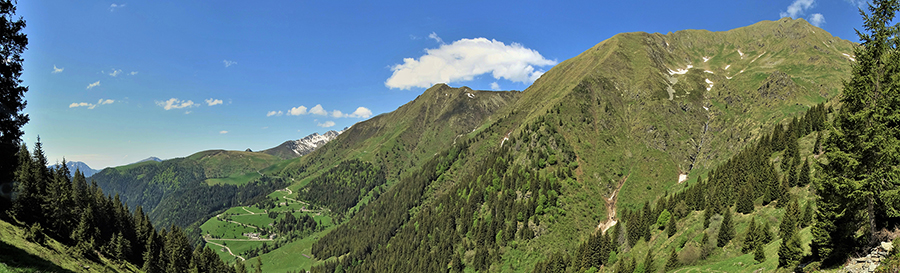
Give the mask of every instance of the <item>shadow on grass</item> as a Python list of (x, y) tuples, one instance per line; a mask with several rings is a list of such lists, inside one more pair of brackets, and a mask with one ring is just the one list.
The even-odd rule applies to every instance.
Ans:
[(13, 246), (3, 241), (0, 241), (0, 262), (16, 270), (20, 270), (24, 272), (74, 272), (63, 268), (49, 261), (37, 256), (31, 254), (22, 249)]

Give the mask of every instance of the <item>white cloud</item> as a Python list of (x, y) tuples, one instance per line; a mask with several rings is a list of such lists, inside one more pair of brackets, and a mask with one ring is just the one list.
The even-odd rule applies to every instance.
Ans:
[(110, 12), (112, 12), (120, 8), (123, 8), (127, 5), (125, 4), (118, 4), (112, 3), (109, 8)]
[(780, 12), (780, 17), (786, 17), (797, 18), (798, 15), (803, 15), (805, 11), (810, 8), (815, 4), (815, 0), (795, 0), (792, 4), (788, 6), (786, 12)]
[(279, 116), (283, 115), (283, 112), (281, 111), (269, 111), (266, 116), (268, 117), (273, 116)]
[(60, 73), (64, 71), (64, 68), (57, 68), (54, 64), (53, 69), (53, 71), (51, 73), (53, 74)]
[(90, 84), (85, 88), (87, 89), (91, 89), (95, 87), (100, 86), (100, 81), (96, 81), (96, 82)]
[(495, 90), (500, 90), (500, 87), (498, 83), (496, 82), (492, 82), (490, 85), (490, 87), (491, 89), (497, 91)]
[(434, 32), (433, 32), (429, 34), (428, 38), (432, 39), (441, 44), (444, 44), (444, 41)]
[(868, 1), (864, 0), (844, 0), (847, 2), (861, 9), (865, 9), (867, 7)]
[(185, 111), (184, 114), (190, 114), (193, 112), (191, 111)]
[(133, 76), (138, 74), (138, 72), (137, 71), (133, 71), (128, 74)]
[(230, 131), (223, 130), (218, 133), (220, 134), (226, 134)]
[[(178, 109), (193, 107), (199, 106), (199, 105), (190, 100), (180, 100), (176, 98), (172, 98), (166, 101), (157, 101), (156, 104), (164, 108), (165, 110)], [(190, 112), (189, 110), (184, 114), (189, 114)]]
[(349, 117), (362, 118), (368, 118), (372, 116), (372, 111), (364, 107), (358, 107), (353, 113), (349, 114)]
[(321, 127), (326, 128), (334, 126), (336, 124), (332, 121), (327, 121), (323, 123), (319, 123), (318, 126)]
[(296, 116), (303, 115), (307, 114), (307, 107), (300, 105), (302, 106), (292, 108), (288, 111), (288, 115)]
[(223, 104), (223, 101), (218, 99), (209, 98), (204, 101), (206, 102), (208, 106), (211, 106)]
[(327, 115), (327, 111), (320, 105), (322, 104), (317, 104), (317, 105), (310, 109), (309, 112), (310, 114), (323, 115)]
[(111, 76), (116, 77), (122, 73), (124, 71), (120, 70), (115, 70), (115, 69), (110, 73), (108, 74)]
[(819, 13), (814, 13), (816, 14), (812, 14), (809, 18), (810, 23), (814, 25), (815, 26), (820, 27), (825, 23), (826, 23), (824, 15), (823, 15)]
[(345, 116), (342, 112), (338, 110), (334, 110), (332, 113), (332, 116), (336, 118), (338, 118), (345, 117)]
[(111, 104), (115, 102), (115, 100), (109, 99), (99, 99), (97, 103), (95, 104), (83, 102), (69, 104), (69, 108), (83, 107), (87, 107), (89, 109), (93, 109), (100, 105)]
[(417, 59), (411, 58), (404, 58), (403, 63), (392, 66), (393, 75), (385, 81), (385, 85), (390, 88), (408, 89), (414, 87), (426, 88), (438, 83), (447, 83), (472, 80), (476, 76), (489, 73), (496, 79), (506, 79), (514, 82), (531, 83), (544, 73), (534, 67), (556, 65), (556, 61), (546, 59), (536, 51), (525, 47), (517, 43), (507, 45), (500, 41), (483, 38), (462, 39), (449, 44), (442, 44), (439, 48), (426, 50), (426, 54)]
[(236, 61), (224, 60), (223, 61), (223, 62), (226, 68), (236, 64), (238, 63)]

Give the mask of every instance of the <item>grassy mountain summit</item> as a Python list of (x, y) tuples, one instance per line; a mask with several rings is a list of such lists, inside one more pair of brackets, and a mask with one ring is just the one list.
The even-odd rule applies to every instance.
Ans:
[[(854, 43), (836, 38), (804, 21), (785, 18), (724, 32), (689, 30), (667, 34), (627, 33), (617, 35), (554, 67), (518, 96), (517, 100), (493, 113), (479, 128), (460, 136), (463, 127), (442, 135), (434, 135), (433, 143), (444, 143), (449, 149), (435, 149), (436, 154), (403, 154), (393, 157), (366, 157), (368, 150), (354, 150), (340, 144), (352, 139), (377, 147), (387, 135), (416, 140), (431, 136), (415, 127), (394, 127), (401, 131), (359, 130), (356, 126), (319, 151), (308, 156), (305, 162), (314, 162), (328, 156), (347, 155), (387, 166), (406, 164), (396, 184), (350, 219), (313, 245), (310, 251), (319, 259), (342, 257), (318, 269), (353, 268), (363, 271), (389, 267), (425, 271), (447, 265), (493, 271), (523, 271), (556, 250), (572, 249), (601, 227), (613, 225), (626, 212), (646, 207), (668, 192), (677, 192), (728, 160), (754, 141), (815, 105), (833, 99), (840, 91), (840, 82), (849, 71)], [(434, 101), (435, 89), (448, 88), (438, 84), (410, 104)], [(381, 118), (385, 119), (408, 116), (408, 105)], [(438, 237), (416, 243), (414, 238), (427, 234)], [(419, 111), (419, 120), (431, 120), (432, 115)], [(419, 262), (405, 263), (407, 257), (420, 257)], [(443, 228), (447, 222), (456, 224), (449, 230)], [(379, 228), (359, 229), (373, 223)], [(299, 171), (298, 177), (315, 174)], [(426, 251), (429, 247), (439, 247), (440, 251)], [(400, 214), (378, 213), (399, 210)]]

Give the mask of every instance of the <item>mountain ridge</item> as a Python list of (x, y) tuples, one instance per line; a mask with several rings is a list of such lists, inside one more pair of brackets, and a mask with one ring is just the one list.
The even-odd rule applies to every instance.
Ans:
[(277, 146), (261, 151), (260, 152), (276, 156), (283, 159), (290, 159), (303, 156), (312, 152), (319, 147), (329, 142), (348, 129), (350, 127), (339, 130), (341, 131), (330, 130), (320, 135), (316, 132), (297, 140), (288, 140)]

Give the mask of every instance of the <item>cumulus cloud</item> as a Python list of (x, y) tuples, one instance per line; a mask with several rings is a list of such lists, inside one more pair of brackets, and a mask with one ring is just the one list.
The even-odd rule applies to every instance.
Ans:
[(218, 99), (209, 98), (204, 101), (206, 102), (208, 106), (211, 106), (223, 104), (223, 101)]
[(93, 104), (93, 103), (82, 102), (76, 103), (70, 103), (69, 108), (83, 107), (87, 107), (87, 109), (93, 109), (100, 105), (111, 104), (115, 102), (115, 100), (109, 99), (99, 99), (97, 103)]
[(128, 74), (133, 76), (138, 74), (138, 72), (137, 71), (133, 71)]
[(531, 83), (544, 73), (534, 67), (556, 65), (556, 61), (546, 59), (533, 49), (526, 48), (520, 44), (514, 43), (507, 45), (500, 41), (483, 38), (474, 39), (462, 39), (449, 44), (443, 44), (438, 48), (426, 50), (426, 54), (418, 58), (405, 58), (402, 64), (398, 64), (391, 67), (393, 73), (391, 77), (385, 81), (385, 85), (390, 88), (408, 89), (414, 87), (426, 88), (438, 83), (448, 83), (460, 81), (468, 81), (479, 75), (490, 73), (496, 79), (506, 79), (514, 82)]
[[(166, 101), (157, 101), (156, 104), (162, 107), (166, 110), (177, 109), (187, 108), (199, 106), (199, 105), (190, 100), (180, 100), (176, 98), (172, 98)], [(186, 114), (190, 114), (190, 111), (187, 111)]]
[(319, 123), (318, 126), (321, 127), (326, 128), (334, 126), (336, 124), (332, 121), (327, 121), (323, 123)]
[(64, 71), (64, 68), (57, 68), (54, 64), (53, 69), (53, 71), (51, 73), (53, 74), (60, 73)]
[(336, 118), (339, 118), (347, 116), (345, 115), (340, 111), (338, 110), (335, 110), (332, 112), (332, 116)]
[(223, 130), (218, 133), (220, 134), (227, 134), (228, 132), (229, 131)]
[(358, 107), (353, 113), (349, 114), (349, 117), (362, 118), (368, 118), (372, 116), (372, 111), (364, 107)]
[(825, 19), (823, 15), (819, 13), (814, 13), (816, 14), (812, 14), (809, 18), (810, 23), (814, 25), (815, 26), (820, 27), (825, 23), (826, 23)]
[(91, 89), (95, 87), (100, 86), (100, 81), (96, 81), (96, 82), (90, 84), (85, 88), (87, 89)]
[(226, 68), (236, 64), (238, 63), (236, 61), (224, 60), (223, 61), (223, 62)]
[(780, 17), (790, 17), (795, 18), (799, 15), (803, 15), (805, 10), (809, 9), (815, 4), (815, 0), (795, 0), (792, 4), (787, 7), (787, 11), (783, 11), (780, 13)]
[(303, 115), (307, 114), (307, 107), (300, 105), (302, 106), (292, 108), (288, 111), (288, 115), (296, 116)]
[(113, 71), (108, 74), (111, 76), (116, 77), (122, 73), (122, 70), (116, 70), (114, 69)]
[(496, 82), (492, 82), (490, 85), (490, 87), (491, 89), (497, 91), (495, 90), (500, 90), (500, 87), (498, 83)]
[(283, 115), (283, 112), (281, 111), (269, 111), (266, 116), (268, 117), (273, 116), (279, 116)]
[(310, 114), (321, 115), (327, 115), (327, 111), (320, 105), (322, 104), (317, 104), (317, 105), (310, 109), (309, 108), (309, 112)]

